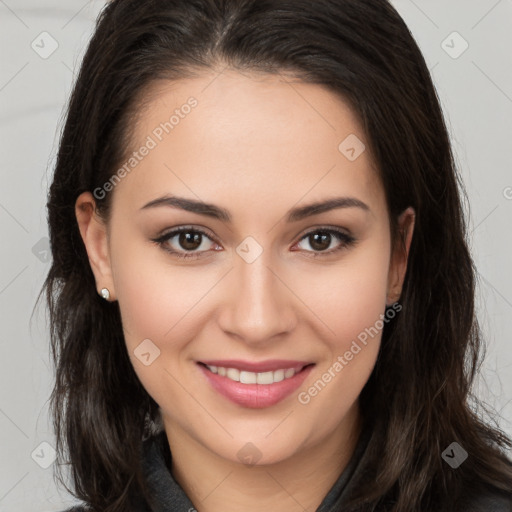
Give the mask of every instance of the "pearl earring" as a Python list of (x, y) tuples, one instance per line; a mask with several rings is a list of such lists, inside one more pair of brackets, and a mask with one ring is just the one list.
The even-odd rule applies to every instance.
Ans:
[(110, 297), (110, 293), (108, 289), (106, 288), (102, 288), (101, 291), (101, 295), (104, 299), (108, 301)]

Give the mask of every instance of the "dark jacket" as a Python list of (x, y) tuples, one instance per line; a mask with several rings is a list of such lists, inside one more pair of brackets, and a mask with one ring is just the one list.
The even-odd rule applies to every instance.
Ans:
[[(163, 431), (144, 442), (143, 446), (144, 460), (144, 469), (151, 487), (154, 491), (155, 505), (152, 509), (140, 496), (131, 496), (131, 512), (197, 512), (192, 503), (181, 487), (174, 479), (170, 471), (171, 463), (171, 455), (165, 431)], [(343, 503), (350, 491), (351, 485), (357, 478), (361, 470), (363, 457), (370, 435), (369, 431), (363, 431), (350, 461), (315, 512), (338, 512), (340, 507), (336, 503)], [(490, 490), (487, 494), (480, 494), (474, 497), (468, 496), (467, 502), (458, 510), (453, 512), (512, 512), (512, 495)], [(88, 509), (77, 506), (63, 512), (87, 512)]]

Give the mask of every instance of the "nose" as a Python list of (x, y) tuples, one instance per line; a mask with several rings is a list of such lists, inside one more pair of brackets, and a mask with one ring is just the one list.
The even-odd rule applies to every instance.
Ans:
[(227, 279), (225, 285), (225, 299), (222, 303), (222, 310), (219, 315), (219, 325), (224, 332), (237, 337), (246, 344), (266, 346), (275, 342), (277, 338), (291, 332), (297, 324), (297, 317), (294, 305), (298, 302), (293, 293), (286, 285), (284, 279), (272, 268), (264, 253), (253, 262), (247, 263), (239, 258)]

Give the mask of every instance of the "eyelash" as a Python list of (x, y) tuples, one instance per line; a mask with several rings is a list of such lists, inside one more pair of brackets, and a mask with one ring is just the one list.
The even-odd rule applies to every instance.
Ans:
[[(183, 253), (169, 249), (166, 242), (183, 232), (198, 233), (217, 243), (207, 232), (199, 228), (195, 228), (185, 226), (173, 230), (159, 237), (150, 239), (165, 251), (180, 259), (197, 259), (202, 257), (201, 254), (207, 251), (195, 252), (188, 252)], [(313, 253), (309, 257), (314, 258), (332, 254), (355, 245), (356, 239), (342, 231), (334, 228), (317, 228), (303, 235), (299, 241), (300, 242), (311, 235), (319, 232), (334, 235), (342, 242), (337, 248), (326, 251), (305, 251)]]

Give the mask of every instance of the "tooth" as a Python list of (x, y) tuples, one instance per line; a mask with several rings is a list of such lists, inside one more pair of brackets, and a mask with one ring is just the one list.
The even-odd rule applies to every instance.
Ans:
[(243, 371), (233, 368), (229, 368), (213, 366), (207, 366), (212, 373), (216, 373), (221, 376), (225, 376), (230, 379), (245, 384), (254, 384), (256, 383), (266, 385), (273, 384), (292, 377), (297, 373), (294, 368), (285, 369), (281, 369), (271, 372), (273, 371), (254, 373), (256, 372)]
[(273, 381), (275, 382), (279, 382), (283, 380), (284, 380), (284, 370), (281, 369), (274, 372), (273, 373)]
[(232, 380), (236, 381), (240, 381), (240, 371), (237, 369), (232, 368), (228, 368), (226, 371), (226, 376)]
[(273, 377), (273, 373), (274, 372), (271, 371), (267, 372), (258, 373), (257, 372), (255, 381), (259, 384), (272, 384), (274, 381)]
[(255, 384), (257, 381), (257, 376), (255, 373), (246, 371), (241, 371), (240, 374), (240, 382), (246, 384)]
[(287, 368), (284, 374), (285, 379), (286, 378), (290, 378), (291, 377), (295, 374), (295, 370), (293, 368), (289, 368), (288, 370)]

